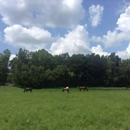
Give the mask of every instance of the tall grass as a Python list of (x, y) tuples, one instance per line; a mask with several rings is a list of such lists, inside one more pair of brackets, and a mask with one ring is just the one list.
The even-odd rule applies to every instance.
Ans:
[(88, 92), (81, 91), (81, 92), (76, 89), (70, 89), (70, 93), (68, 94), (61, 92), (61, 89), (51, 89), (35, 90), (31, 93), (32, 92), (23, 93), (22, 89), (10, 87), (1, 87), (0, 90), (0, 130), (130, 130), (130, 90), (91, 90)]

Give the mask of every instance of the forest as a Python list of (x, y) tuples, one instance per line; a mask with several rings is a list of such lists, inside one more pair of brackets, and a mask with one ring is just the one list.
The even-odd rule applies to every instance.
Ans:
[(58, 88), (67, 86), (71, 87), (75, 87), (83, 85), (91, 87), (125, 87), (130, 85), (130, 59), (122, 59), (117, 55), (114, 52), (107, 56), (102, 55), (102, 56), (93, 53), (84, 55), (85, 54), (74, 54), (71, 56), (67, 53), (65, 53), (57, 55), (53, 55), (44, 49), (43, 49), (33, 52), (30, 51), (25, 49), (19, 48), (18, 53), (17, 53), (15, 58), (9, 61), (11, 53), (10, 50), (6, 49), (1, 53), (0, 54), (0, 85), (3, 85), (9, 83), (22, 88), (27, 87), (31, 87), (36, 89), (49, 88)]

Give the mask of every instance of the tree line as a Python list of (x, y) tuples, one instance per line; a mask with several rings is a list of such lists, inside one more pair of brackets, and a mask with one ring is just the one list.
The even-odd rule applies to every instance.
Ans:
[(68, 86), (72, 87), (76, 87), (79, 86), (84, 85), (92, 87), (120, 87), (129, 86), (130, 84), (130, 59), (122, 60), (124, 59), (119, 58), (119, 56), (114, 53), (109, 54), (111, 55), (106, 56), (102, 55), (102, 57), (95, 53), (83, 55), (85, 54), (74, 54), (71, 56), (67, 53), (65, 53), (57, 55), (53, 55), (44, 49), (39, 50), (34, 52), (32, 52), (28, 50), (20, 48), (15, 58), (10, 61), (9, 62), (10, 54), (11, 56), (10, 50), (7, 49), (2, 52), (4, 53), (0, 53), (0, 84), (11, 83), (15, 84), (16, 86), (24, 88), (25, 87), (30, 87), (39, 89), (42, 88), (55, 88)]

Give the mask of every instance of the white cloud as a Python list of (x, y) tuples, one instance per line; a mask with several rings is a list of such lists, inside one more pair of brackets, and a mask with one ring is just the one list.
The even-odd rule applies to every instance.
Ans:
[(100, 56), (104, 55), (105, 56), (110, 54), (108, 53), (103, 51), (103, 47), (102, 49), (101, 45), (97, 45), (96, 47), (92, 47), (91, 51), (93, 52), (91, 53), (99, 54)]
[(85, 14), (85, 11), (82, 5), (82, 1), (84, 0), (37, 0), (39, 1), (31, 0), (0, 0), (0, 14), (2, 15), (2, 19), (7, 25), (20, 24), (24, 25), (25, 26), (38, 26), (61, 27), (73, 27), (77, 25), (82, 18), (84, 18)]
[(104, 43), (105, 47), (108, 47), (119, 46), (117, 45), (121, 44), (121, 42), (125, 40), (129, 40), (130, 38), (128, 34), (123, 32), (119, 32), (116, 30), (112, 31), (114, 32), (109, 31), (108, 30), (107, 35), (103, 35), (102, 42)]
[(119, 2), (118, 8), (116, 12), (117, 15), (125, 12), (126, 8), (130, 5), (130, 2), (127, 0), (123, 0)]
[(89, 7), (89, 11), (91, 23), (92, 26), (95, 27), (100, 24), (102, 15), (103, 13), (104, 7), (99, 5), (95, 5), (97, 6), (93, 5)]
[(126, 50), (123, 51), (119, 51), (115, 54), (117, 55), (121, 58), (123, 59), (127, 59), (130, 58), (130, 42), (128, 46), (126, 49)]
[(52, 45), (50, 49), (50, 52), (52, 52), (52, 54), (59, 54), (68, 52), (70, 55), (75, 54), (81, 54), (79, 53), (86, 54), (91, 53), (91, 48), (90, 50), (89, 43), (88, 32), (86, 30), (84, 26), (78, 25), (75, 29), (69, 32), (67, 32), (69, 33), (64, 36), (66, 37), (62, 37), (58, 38), (56, 42), (52, 43)]
[(125, 12), (121, 14), (119, 20), (118, 18), (117, 25), (118, 25), (117, 30), (119, 30), (123, 32), (130, 32), (130, 6), (127, 8), (126, 8)]
[(15, 54), (11, 54), (10, 59), (9, 57), (9, 61), (13, 60), (16, 56)]
[(130, 32), (130, 23), (129, 25), (130, 21), (130, 5), (125, 11), (125, 12), (121, 14), (117, 21), (117, 27), (112, 31), (108, 31), (106, 35), (103, 35), (103, 37), (98, 37), (94, 36), (93, 35), (92, 40), (96, 42), (97, 39), (97, 42), (102, 42), (105, 46), (106, 47), (110, 47), (117, 46), (123, 42), (124, 41), (130, 40), (130, 34), (129, 36)]
[(51, 42), (51, 36), (50, 32), (46, 31), (48, 30), (41, 29), (37, 27), (26, 28), (21, 26), (22, 25), (15, 25), (8, 27), (4, 30), (5, 36), (5, 41), (14, 46), (23, 47), (30, 50), (37, 50), (42, 48), (46, 46), (45, 45)]

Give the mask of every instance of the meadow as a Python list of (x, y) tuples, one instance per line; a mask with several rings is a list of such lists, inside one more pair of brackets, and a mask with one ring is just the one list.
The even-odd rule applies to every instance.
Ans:
[(35, 90), (31, 93), (32, 92), (23, 93), (23, 89), (18, 88), (14, 87), (0, 87), (0, 130), (130, 130), (130, 90), (106, 90), (96, 90), (82, 91), (81, 92), (76, 88), (71, 88), (69, 94), (62, 92), (62, 89), (49, 89)]

